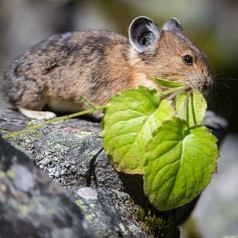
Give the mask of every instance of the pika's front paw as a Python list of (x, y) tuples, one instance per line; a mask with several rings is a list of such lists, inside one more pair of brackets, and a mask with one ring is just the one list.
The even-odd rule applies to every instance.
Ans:
[(53, 118), (56, 117), (56, 114), (52, 112), (48, 111), (38, 111), (30, 110), (23, 108), (18, 107), (18, 110), (25, 116), (31, 119), (44, 120), (48, 120)]

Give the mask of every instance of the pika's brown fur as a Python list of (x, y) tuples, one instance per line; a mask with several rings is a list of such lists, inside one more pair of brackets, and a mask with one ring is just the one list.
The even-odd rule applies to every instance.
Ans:
[[(109, 98), (123, 89), (134, 88), (141, 85), (160, 90), (158, 85), (152, 80), (155, 76), (183, 82), (201, 91), (203, 91), (212, 85), (212, 78), (206, 57), (201, 51), (196, 48), (190, 40), (183, 35), (181, 25), (176, 19), (172, 18), (166, 23), (162, 29), (156, 28), (157, 27), (152, 20), (145, 17), (141, 17), (134, 20), (129, 30), (130, 40), (123, 36), (107, 31), (93, 31), (68, 33), (61, 35), (55, 35), (41, 42), (19, 57), (9, 66), (5, 72), (2, 87), (2, 91), (9, 102), (22, 110), (25, 115), (32, 118), (41, 118), (40, 114), (33, 111), (41, 111), (46, 107), (55, 112), (74, 112), (87, 109), (90, 106), (82, 100), (81, 96), (87, 98), (92, 104), (99, 105), (105, 104)], [(185, 62), (183, 57), (187, 55), (191, 56), (193, 61), (192, 65)], [(46, 116), (43, 112), (43, 118), (51, 117), (55, 115), (53, 114)], [(153, 34), (148, 34), (145, 32), (152, 32)]]

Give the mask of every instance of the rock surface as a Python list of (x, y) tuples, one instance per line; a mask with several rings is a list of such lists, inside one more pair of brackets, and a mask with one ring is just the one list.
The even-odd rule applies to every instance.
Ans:
[[(197, 201), (172, 211), (173, 215), (172, 221), (169, 213), (156, 211), (144, 196), (141, 177), (119, 174), (112, 167), (102, 147), (101, 128), (100, 124), (80, 119), (70, 119), (65, 121), (52, 123), (39, 129), (22, 134), (14, 138), (8, 139), (13, 146), (1, 140), (0, 179), (0, 237), (121, 237), (179, 237), (179, 232), (176, 226), (188, 217)], [(16, 111), (8, 109), (0, 109), (0, 128), (2, 136), (42, 122), (27, 119)], [(151, 211), (151, 216), (147, 216), (145, 212)], [(24, 151), (25, 155), (14, 148)]]
[[(26, 162), (16, 161), (17, 166), (16, 173), (13, 171), (14, 176), (13, 185), (18, 180), (22, 187), (26, 187), (26, 196), (30, 193), (37, 194), (46, 200), (49, 199), (48, 203), (43, 200), (38, 207), (38, 201), (33, 199), (33, 205), (27, 204), (32, 208), (34, 220), (43, 228), (39, 231), (43, 231), (44, 223), (48, 227), (52, 226), (46, 219), (50, 219), (45, 213), (49, 210), (55, 212), (59, 218), (66, 207), (70, 206), (75, 208), (74, 199), (79, 208), (79, 215), (75, 222), (79, 219), (90, 227), (93, 232), (88, 236), (86, 232), (84, 237), (150, 237), (141, 228), (134, 214), (135, 205), (129, 196), (123, 190), (123, 186), (117, 174), (110, 164), (103, 150), (100, 135), (101, 128), (99, 123), (95, 123), (83, 120), (73, 119), (62, 122), (58, 122), (26, 134), (21, 135), (9, 140), (16, 148), (24, 151), (33, 161), (27, 162), (28, 158), (22, 155)], [(71, 202), (51, 204), (55, 199), (57, 194), (42, 194), (41, 187), (43, 187), (43, 191), (47, 190), (44, 184), (39, 185), (34, 175), (21, 165), (20, 163), (29, 164), (30, 168), (39, 171), (32, 162), (35, 161), (38, 167), (57, 183), (57, 186), (44, 175), (42, 175), (47, 182), (58, 188), (60, 184), (67, 190), (67, 194), (72, 198)], [(12, 131), (16, 131), (38, 122), (29, 120), (15, 111), (5, 109), (0, 111), (0, 128), (3, 135)], [(1, 148), (2, 154), (1, 163), (4, 163), (3, 158), (7, 157), (10, 162), (14, 154), (21, 153), (11, 146), (7, 144), (8, 148)], [(60, 237), (81, 237), (82, 231), (78, 229), (78, 234), (63, 234), (60, 229), (56, 231), (62, 234)], [(8, 231), (12, 231), (8, 225), (16, 222), (3, 219), (4, 226)], [(4, 184), (8, 174), (14, 169), (10, 166), (8, 170), (4, 172), (4, 179), (0, 184)], [(0, 229), (0, 237), (12, 237), (6, 234), (4, 229)], [(20, 228), (18, 229), (22, 232), (22, 237), (28, 234)], [(5, 201), (9, 199), (6, 194), (2, 194)], [(58, 237), (49, 233), (47, 237)], [(2, 201), (0, 207), (5, 207), (4, 201)], [(21, 217), (21, 209), (16, 213)], [(28, 200), (31, 202), (32, 196), (31, 194)], [(14, 202), (14, 195), (10, 196)], [(7, 208), (4, 212), (8, 216)], [(44, 209), (42, 207), (44, 203), (46, 205)], [(9, 220), (13, 216), (9, 214)], [(75, 215), (70, 213), (69, 217)], [(45, 237), (43, 234), (38, 237)], [(22, 205), (22, 200), (18, 205)], [(58, 189), (62, 192), (62, 188)]]
[(95, 233), (89, 225), (83, 218), (83, 213), (66, 195), (62, 188), (61, 188), (50, 180), (47, 176), (41, 173), (25, 154), (15, 149), (9, 144), (1, 139), (0, 144), (1, 157), (0, 164), (0, 215), (0, 236), (1, 238), (18, 237), (18, 238), (25, 237), (80, 237), (96, 237)]

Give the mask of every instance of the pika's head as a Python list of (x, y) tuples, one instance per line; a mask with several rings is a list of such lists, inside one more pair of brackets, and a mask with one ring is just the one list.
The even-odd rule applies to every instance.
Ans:
[(206, 55), (193, 44), (183, 33), (183, 29), (180, 23), (176, 18), (172, 18), (167, 21), (162, 28), (157, 27), (153, 20), (143, 16), (142, 17), (138, 17), (133, 20), (129, 28), (129, 39), (136, 57), (140, 58), (141, 62), (148, 66), (148, 70), (151, 70), (151, 75), (177, 81), (182, 82), (202, 92), (206, 91), (212, 87), (213, 83), (212, 75), (208, 63)]

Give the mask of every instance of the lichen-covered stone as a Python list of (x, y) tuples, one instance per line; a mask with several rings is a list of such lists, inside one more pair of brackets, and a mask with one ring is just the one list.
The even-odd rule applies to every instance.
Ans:
[[(2, 142), (1, 146), (7, 145), (10, 152), (6, 154), (5, 147), (1, 147), (0, 174), (0, 237), (68, 237), (179, 237), (179, 232), (176, 226), (181, 223), (188, 217), (197, 201), (195, 200), (184, 206), (169, 212), (159, 212), (150, 204), (143, 191), (143, 181), (141, 176), (128, 175), (116, 172), (113, 168), (102, 147), (101, 124), (80, 119), (69, 119), (64, 121), (51, 123), (39, 129), (24, 133), (8, 140), (13, 146), (23, 151), (38, 165), (37, 169), (34, 164), (26, 159), (19, 163), (18, 156), (14, 157), (14, 153), (18, 154), (14, 148)], [(16, 111), (8, 109), (0, 109), (0, 131), (3, 136), (41, 122), (27, 119)], [(223, 138), (226, 127), (221, 117), (218, 121), (216, 115), (209, 115), (208, 126), (215, 131), (220, 143)], [(39, 169), (49, 176), (42, 175)], [(12, 162), (6, 163), (6, 159)], [(56, 183), (55, 185), (50, 179)]]
[[(10, 143), (28, 155), (32, 160), (36, 162), (37, 166), (59, 185), (66, 187), (68, 193), (78, 206), (81, 216), (81, 223), (86, 224), (94, 231), (96, 237), (151, 237), (143, 231), (139, 223), (136, 219), (136, 206), (130, 196), (124, 190), (123, 185), (117, 173), (111, 165), (102, 147), (101, 128), (100, 124), (78, 119), (72, 119), (62, 122), (57, 122), (25, 134), (20, 135), (13, 139), (9, 139)], [(40, 122), (27, 119), (15, 111), (5, 109), (0, 111), (0, 129), (3, 136), (13, 131), (17, 131), (34, 124)], [(32, 190), (34, 194), (40, 194), (39, 188), (30, 181), (34, 181), (33, 175), (25, 170), (22, 166), (18, 166), (14, 174), (12, 168), (8, 173), (15, 177), (17, 181), (15, 185), (17, 190), (18, 183), (23, 187)], [(48, 204), (52, 202), (52, 198), (45, 195), (39, 206), (35, 204), (36, 200), (34, 198), (31, 208), (51, 211), (54, 207)], [(64, 207), (69, 205), (59, 204), (59, 216)], [(27, 205), (20, 208), (23, 211), (31, 209)], [(45, 216), (37, 218), (37, 220), (47, 220)], [(75, 237), (73, 235), (61, 237)], [(26, 216), (26, 219), (31, 219), (31, 217)], [(48, 222), (48, 226), (52, 226)], [(50, 235), (47, 237), (55, 237)]]
[(63, 189), (51, 180), (37, 168), (33, 162), (29, 160), (26, 155), (16, 149), (1, 139), (0, 140), (0, 238), (16, 237), (20, 238), (31, 237), (37, 238), (44, 237), (61, 238), (76, 237), (83, 237), (85, 238), (96, 237), (96, 233), (85, 219), (81, 209), (73, 203), (65, 193)]
[[(101, 127), (99, 123), (94, 123), (89, 121), (76, 119), (71, 119), (66, 121), (53, 123), (32, 132), (20, 135), (13, 139), (9, 140), (13, 145), (22, 150), (31, 158), (36, 161), (37, 165), (55, 181), (65, 187), (70, 187), (74, 186), (79, 187), (86, 186), (97, 187), (122, 189), (122, 184), (118, 178), (117, 174), (109, 162), (107, 156), (102, 148)], [(0, 118), (3, 118), (0, 124), (0, 129), (3, 135), (13, 131), (18, 131), (30, 125), (42, 122), (27, 119), (18, 113), (10, 110), (0, 110)]]

